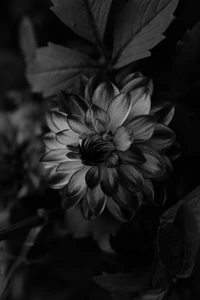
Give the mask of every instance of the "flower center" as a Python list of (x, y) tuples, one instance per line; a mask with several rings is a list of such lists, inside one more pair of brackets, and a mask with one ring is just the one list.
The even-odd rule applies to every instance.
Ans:
[(99, 165), (105, 162), (106, 159), (109, 154), (113, 151), (114, 147), (110, 139), (105, 139), (99, 135), (98, 134), (92, 137), (88, 138), (87, 138), (81, 141), (79, 151), (83, 163), (87, 165)]

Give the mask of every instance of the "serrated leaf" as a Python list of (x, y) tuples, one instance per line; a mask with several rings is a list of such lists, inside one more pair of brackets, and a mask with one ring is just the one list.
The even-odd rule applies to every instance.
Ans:
[(72, 29), (75, 33), (98, 46), (102, 47), (105, 30), (108, 16), (112, 2), (112, 0), (78, 0), (52, 0), (54, 5), (51, 9), (66, 25)]
[(166, 267), (169, 270), (178, 277), (184, 278), (190, 276), (193, 269), (195, 259), (196, 255), (199, 245), (199, 235), (197, 225), (192, 211), (188, 205), (184, 203), (182, 203), (175, 217), (174, 221), (165, 224), (159, 228), (158, 238), (159, 252), (159, 257), (161, 261)]
[(197, 77), (197, 74), (200, 74), (200, 22), (198, 22), (195, 27), (194, 26), (191, 30), (187, 30), (182, 40), (178, 42), (177, 46), (176, 61), (176, 65), (181, 81), (182, 84), (181, 87), (185, 88), (183, 89), (187, 88), (189, 83), (194, 83), (194, 79), (195, 81)]
[(25, 60), (27, 61), (32, 58), (35, 54), (37, 47), (37, 42), (34, 29), (33, 24), (30, 18), (26, 17), (24, 17), (21, 22), (19, 29), (19, 41), (20, 47), (24, 56)]
[(111, 274), (103, 273), (105, 274), (99, 276), (93, 277), (93, 279), (96, 283), (102, 287), (111, 291), (112, 292), (127, 292), (125, 293), (131, 292), (135, 292), (142, 291), (149, 281), (149, 275), (146, 269), (144, 270), (140, 269), (139, 271), (134, 274)]
[(53, 96), (57, 91), (63, 90), (72, 91), (75, 83), (78, 77), (82, 74), (90, 76), (101, 66), (92, 59), (86, 55), (77, 51), (50, 43), (49, 43), (48, 47), (39, 48), (36, 52), (36, 56), (28, 63), (27, 68), (27, 78), (31, 85), (33, 92), (43, 93), (44, 97)]
[(161, 41), (164, 39), (163, 33), (174, 19), (173, 14), (178, 4), (178, 0), (130, 0), (126, 5), (123, 10), (116, 23), (114, 34), (114, 45), (112, 59), (114, 68), (117, 69), (122, 67), (137, 60), (150, 56), (150, 50)]

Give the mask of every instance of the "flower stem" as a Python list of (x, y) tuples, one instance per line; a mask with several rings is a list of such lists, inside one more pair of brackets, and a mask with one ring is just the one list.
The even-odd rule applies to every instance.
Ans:
[[(16, 234), (22, 230), (27, 229), (40, 225), (44, 222), (45, 222), (46, 218), (44, 214), (39, 213), (40, 209), (36, 215), (19, 222), (8, 227), (2, 230), (0, 230), (0, 241), (5, 240)], [(51, 217), (55, 217), (58, 213), (63, 212), (63, 209), (59, 208), (52, 210), (46, 212), (46, 216)]]

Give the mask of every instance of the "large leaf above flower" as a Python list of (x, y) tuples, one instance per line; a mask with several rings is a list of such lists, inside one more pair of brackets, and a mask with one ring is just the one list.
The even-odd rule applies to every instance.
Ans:
[(89, 76), (95, 72), (99, 67), (100, 65), (95, 61), (85, 54), (81, 53), (80, 52), (51, 43), (49, 43), (47, 47), (37, 49), (35, 57), (28, 63), (27, 68), (27, 77), (32, 87), (32, 91), (35, 92), (42, 93), (46, 97), (50, 96), (61, 90), (65, 90), (72, 91), (74, 84), (77, 79), (82, 73)]
[(117, 69), (122, 67), (137, 60), (150, 56), (149, 50), (153, 48), (157, 44), (164, 39), (163, 33), (171, 23), (174, 17), (173, 14), (178, 4), (178, 0), (130, 0), (126, 5), (122, 13), (117, 20), (114, 33), (114, 46), (112, 59), (114, 68)]
[(96, 44), (100, 52), (104, 51), (103, 41), (107, 20), (110, 9), (113, 0), (79, 0), (52, 0), (54, 5), (51, 9), (58, 17), (78, 35), (95, 44)]

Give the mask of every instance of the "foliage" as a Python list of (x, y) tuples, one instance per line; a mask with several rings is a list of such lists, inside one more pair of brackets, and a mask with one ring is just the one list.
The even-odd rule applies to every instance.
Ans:
[[(199, 284), (200, 256), (199, 245), (200, 223), (200, 193), (199, 170), (200, 165), (199, 110), (200, 76), (199, 71), (200, 21), (198, 0), (62, 0), (24, 1), (18, 6), (11, 0), (5, 3), (2, 15), (0, 54), (0, 236), (3, 240), (0, 245), (0, 298), (12, 300), (56, 299), (61, 300), (85, 299), (126, 300), (191, 300), (200, 298)], [(122, 128), (120, 136), (124, 138), (116, 157), (130, 162), (130, 158), (120, 153), (130, 142), (130, 135), (138, 145), (134, 158), (138, 160), (134, 173), (143, 167), (145, 184), (142, 185), (143, 199), (136, 189), (138, 178), (125, 174), (118, 179), (123, 187), (119, 196), (115, 190), (116, 180), (112, 186), (112, 192), (117, 203), (106, 194), (108, 205), (96, 206), (98, 196), (94, 198), (95, 172), (87, 176), (88, 199), (83, 198), (83, 190), (76, 190), (72, 201), (81, 200), (78, 204), (66, 210), (69, 196), (64, 188), (58, 185), (57, 179), (64, 176), (54, 161), (53, 166), (43, 168), (39, 160), (44, 154), (43, 135), (46, 146), (70, 148), (70, 155), (77, 159), (77, 144), (62, 144), (63, 131), (59, 129), (67, 124), (76, 134), (77, 126), (86, 123), (89, 145), (91, 131), (95, 129), (108, 142), (113, 141), (112, 133), (106, 127), (112, 117), (120, 120), (127, 117), (133, 107), (144, 114), (152, 114), (142, 133), (146, 147), (134, 135)], [(166, 176), (156, 176), (152, 178), (144, 167), (150, 156), (151, 173), (160, 168)], [(106, 104), (119, 93), (121, 98), (108, 114)], [(109, 162), (117, 168), (120, 163), (112, 152)], [(52, 191), (47, 185), (53, 177), (53, 185), (59, 188)], [(82, 181), (77, 177), (75, 187), (82, 187)], [(88, 203), (96, 213), (91, 214)], [(151, 157), (153, 146), (157, 151)], [(50, 112), (51, 117), (46, 116), (46, 111)], [(165, 163), (160, 164), (159, 156)], [(84, 110), (85, 116), (79, 117)], [(48, 126), (53, 131), (48, 133)]]

